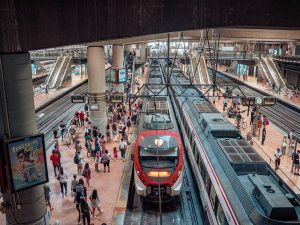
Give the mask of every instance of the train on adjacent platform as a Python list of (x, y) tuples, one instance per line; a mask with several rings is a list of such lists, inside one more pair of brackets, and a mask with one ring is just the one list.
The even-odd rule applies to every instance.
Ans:
[[(204, 97), (201, 91), (196, 88), (191, 86), (188, 78), (179, 73), (179, 68), (175, 66), (171, 76), (171, 84), (177, 84), (173, 86), (175, 91), (171, 97), (176, 119), (182, 133), (182, 141), (193, 171), (199, 193), (205, 212), (207, 224), (220, 225), (246, 225), (251, 224), (260, 225), (265, 224), (269, 225), (300, 224), (300, 201), (299, 197), (276, 173), (270, 166), (242, 136), (237, 128)], [(163, 73), (165, 73), (166, 63), (162, 59), (160, 63)]]
[(146, 200), (154, 202), (165, 201), (171, 200), (175, 196), (179, 196), (181, 190), (183, 177), (183, 147), (177, 124), (175, 118), (174, 112), (171, 106), (171, 101), (165, 90), (162, 90), (165, 82), (164, 78), (157, 60), (152, 60), (149, 66), (149, 72), (147, 80), (147, 88), (144, 88), (143, 96), (149, 96), (142, 99), (142, 111), (139, 116), (138, 135), (135, 145), (134, 154), (134, 178), (135, 188), (138, 195), (145, 197)]

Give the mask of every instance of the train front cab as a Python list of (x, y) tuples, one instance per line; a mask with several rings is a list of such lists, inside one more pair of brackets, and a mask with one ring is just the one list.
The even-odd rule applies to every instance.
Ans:
[[(182, 145), (179, 135), (174, 132), (162, 130), (152, 131), (145, 131), (141, 132), (137, 139), (134, 154), (134, 174), (135, 186), (137, 194), (145, 197), (153, 201), (159, 196), (159, 189), (163, 200), (167, 200), (174, 196), (179, 195), (181, 190), (183, 177), (182, 179), (183, 160)], [(159, 157), (157, 157), (157, 153), (159, 153)]]

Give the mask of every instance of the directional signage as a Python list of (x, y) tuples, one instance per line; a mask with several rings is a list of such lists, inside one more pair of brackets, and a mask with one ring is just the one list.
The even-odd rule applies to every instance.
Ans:
[(123, 94), (118, 92), (114, 92), (116, 93), (112, 93), (110, 97), (110, 102), (113, 103), (123, 103)]
[(268, 96), (263, 96), (265, 97), (242, 97), (242, 105), (245, 106), (252, 106), (256, 105), (263, 106), (272, 106), (276, 104), (277, 100), (277, 98)]
[(273, 97), (264, 97), (263, 102), (263, 106), (272, 106), (276, 104), (277, 102), (277, 98)]
[(74, 103), (85, 103), (85, 96), (81, 94), (75, 94), (71, 96), (71, 102)]

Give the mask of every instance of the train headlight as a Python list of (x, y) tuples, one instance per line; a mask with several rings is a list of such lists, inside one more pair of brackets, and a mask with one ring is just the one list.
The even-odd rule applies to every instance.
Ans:
[(168, 177), (170, 176), (170, 172), (168, 171), (148, 171), (147, 174), (147, 176), (152, 177)]
[(164, 139), (156, 138), (158, 139), (154, 139), (156, 140), (154, 141), (156, 146), (158, 147), (162, 146), (164, 141), (162, 140)]

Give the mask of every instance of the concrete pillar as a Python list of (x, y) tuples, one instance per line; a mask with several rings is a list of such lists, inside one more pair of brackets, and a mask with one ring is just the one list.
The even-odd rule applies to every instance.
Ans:
[(296, 55), (296, 46), (297, 48), (296, 42), (292, 42), (291, 45), (291, 55), (294, 56)]
[(88, 84), (89, 100), (89, 104), (99, 104), (99, 111), (90, 111), (90, 119), (93, 125), (97, 126), (101, 131), (101, 133), (104, 133), (107, 122), (106, 109), (105, 93), (106, 89), (105, 82), (105, 66), (104, 47), (100, 46), (93, 46), (88, 48), (87, 52), (88, 66)]
[[(117, 69), (125, 68), (124, 67), (124, 50), (122, 45), (113, 45), (112, 63), (112, 68)], [(124, 84), (122, 83), (118, 84), (114, 84), (115, 91), (122, 92), (123, 94), (124, 90)]]
[(146, 44), (144, 43), (140, 45), (140, 61), (141, 63), (145, 63), (146, 61)]
[[(29, 53), (19, 53), (15, 54), (0, 54), (0, 87), (1, 91), (0, 122), (0, 134), (2, 138), (6, 134), (8, 138), (14, 138), (36, 134), (37, 132), (37, 128), (35, 122), (35, 109), (33, 97), (31, 64)], [(16, 225), (20, 224), (25, 225), (31, 225), (36, 224), (40, 225), (49, 224), (49, 220), (45, 204), (44, 197), (43, 185), (39, 185), (13, 194), (7, 188), (7, 193), (3, 193), (3, 200), (11, 206), (7, 208), (6, 219), (8, 225)]]

